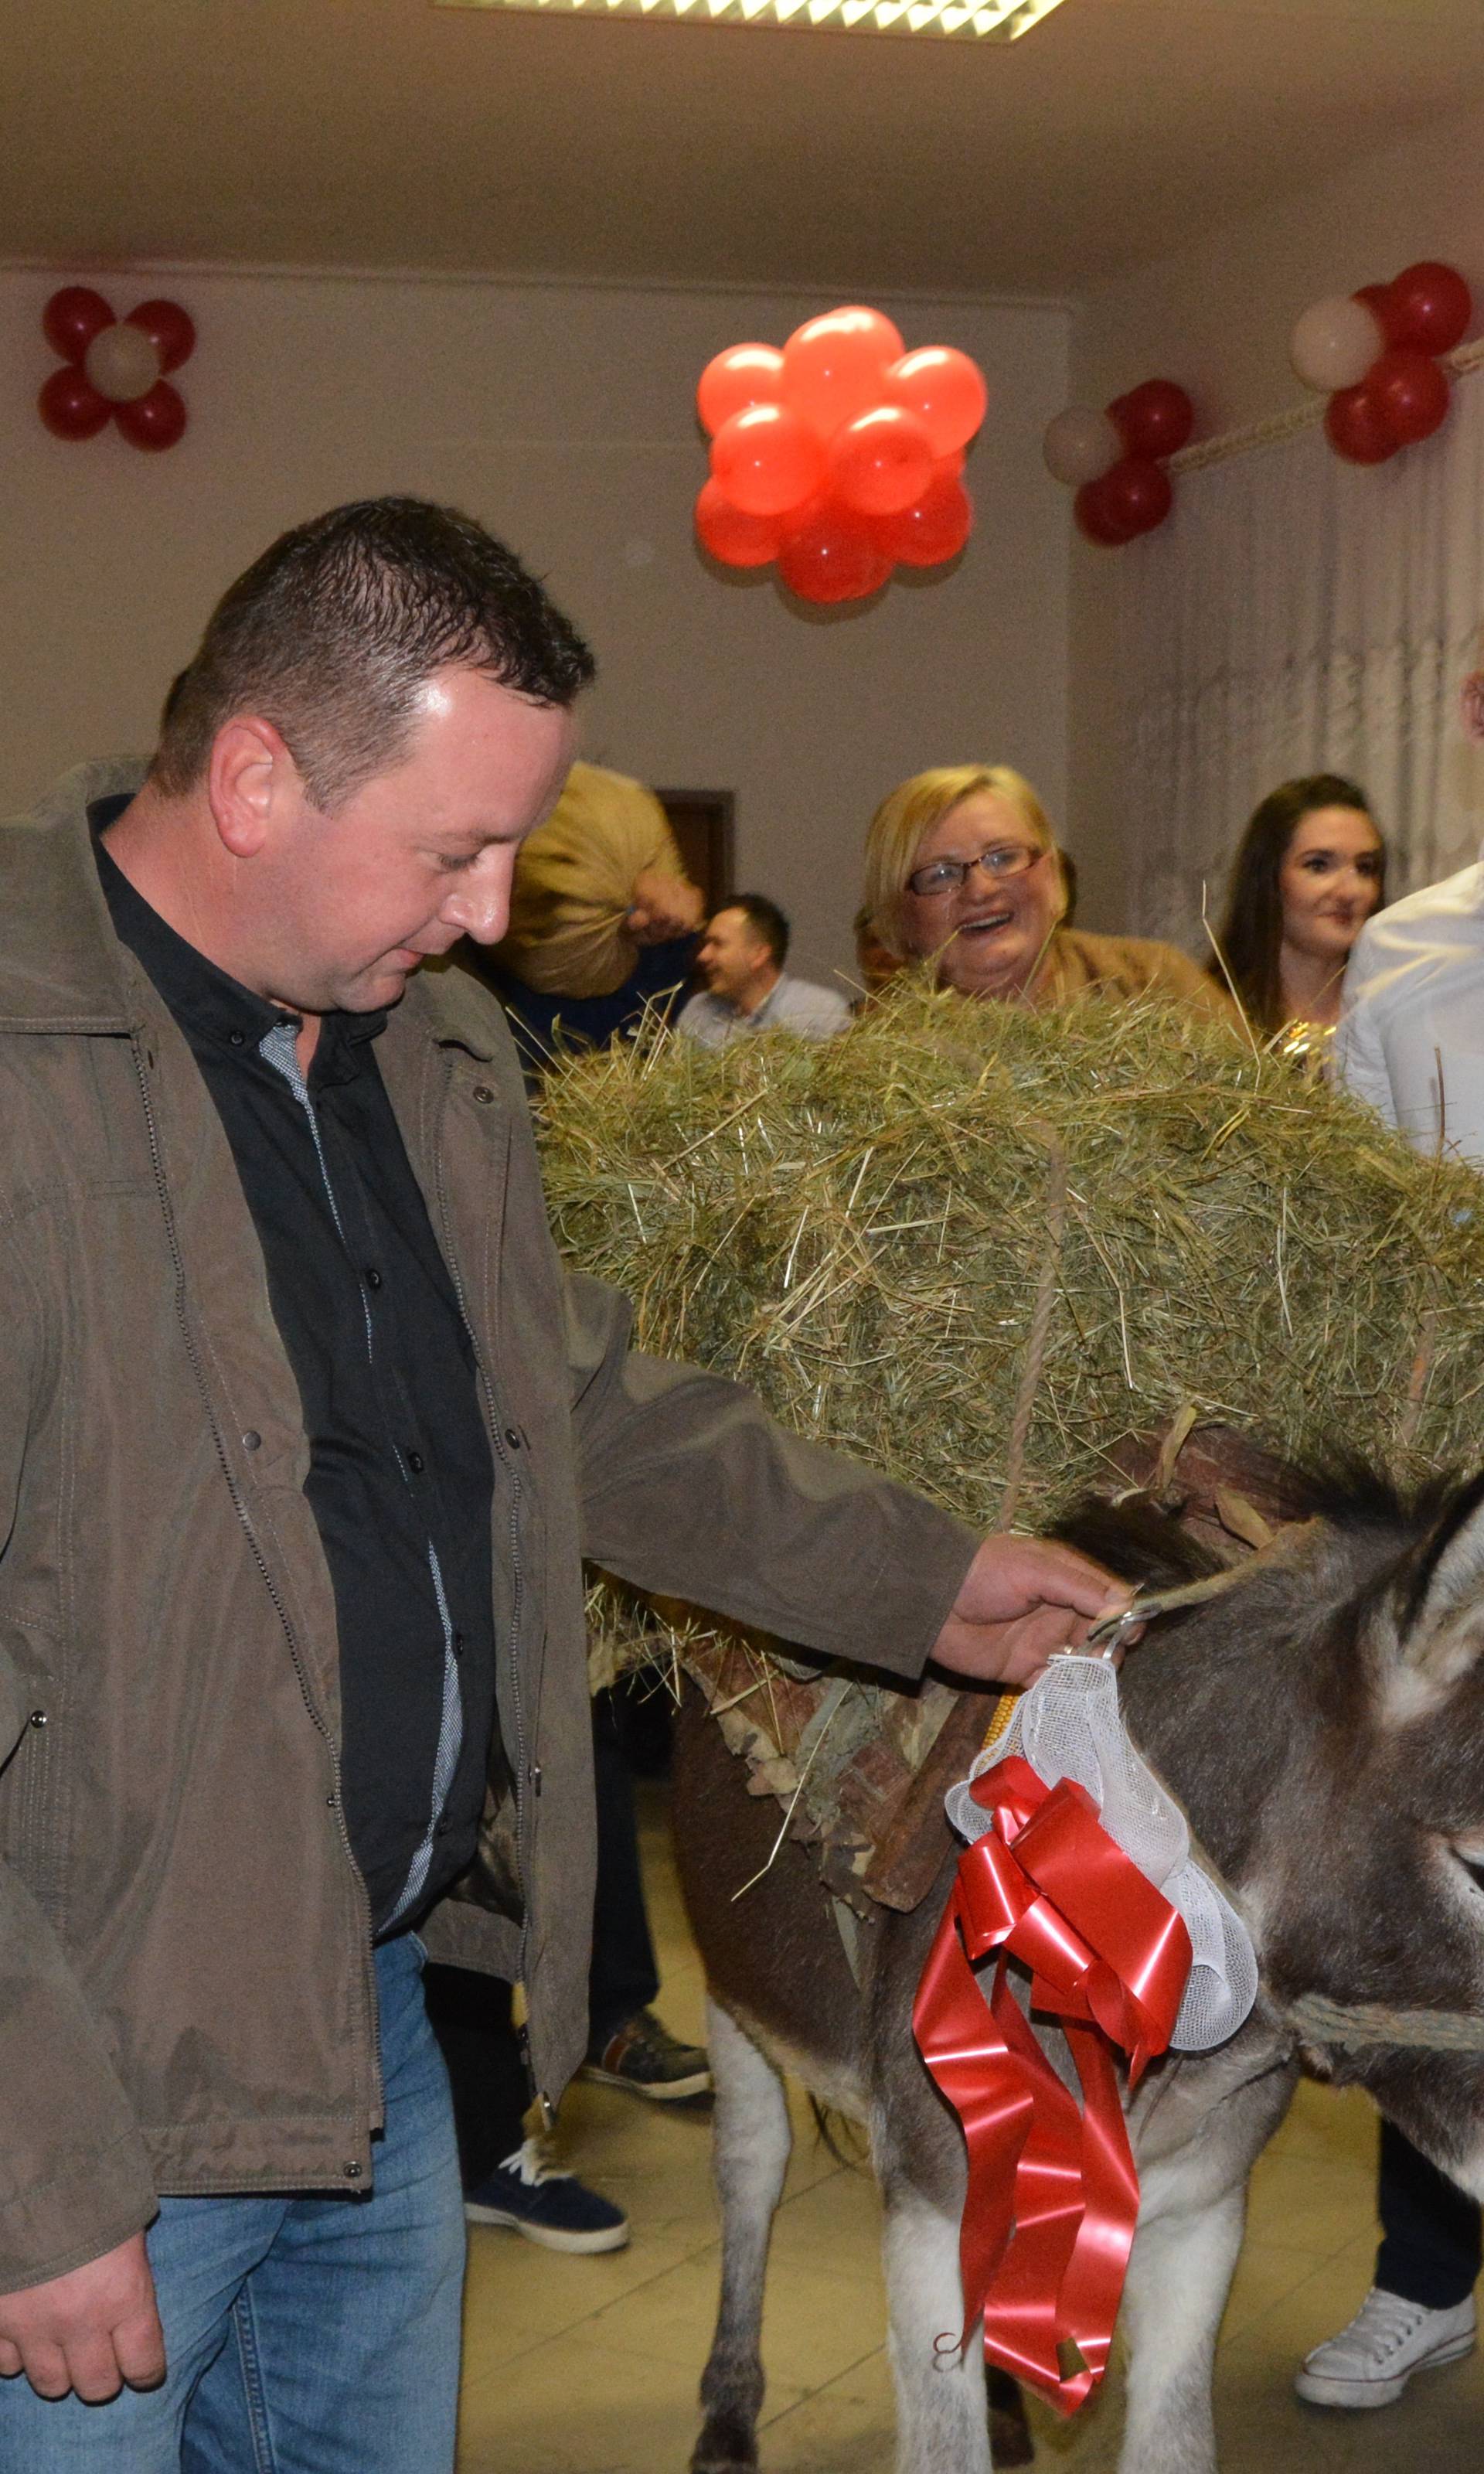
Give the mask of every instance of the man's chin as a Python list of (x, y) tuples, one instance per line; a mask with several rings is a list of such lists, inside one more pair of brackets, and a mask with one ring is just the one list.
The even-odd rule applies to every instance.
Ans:
[(420, 957), (417, 963), (391, 960), (379, 962), (346, 984), (335, 1000), (338, 1009), (350, 1013), (369, 1013), (386, 1010), (399, 1003), (405, 994), (408, 981), (422, 962)]

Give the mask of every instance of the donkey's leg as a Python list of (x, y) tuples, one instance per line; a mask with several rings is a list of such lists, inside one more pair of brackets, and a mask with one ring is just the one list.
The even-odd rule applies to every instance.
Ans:
[[(890, 2320), (889, 2350), (896, 2389), (898, 2427), (898, 2474), (991, 2474), (984, 2358), (977, 2332), (962, 2361), (954, 2349), (964, 2312), (959, 2258), (960, 2217), (944, 2211), (906, 2187), (898, 2186), (888, 2198), (883, 2247)], [(940, 2353), (937, 2340), (950, 2340)]]
[(777, 2071), (725, 2009), (712, 1999), (707, 2004), (707, 2040), (715, 2086), (713, 2168), (722, 2208), (722, 2289), (716, 2332), (700, 2389), (706, 2422), (691, 2461), (691, 2474), (735, 2474), (757, 2466), (756, 2425), (764, 2391), (760, 2341), (767, 2248), (792, 2142), (784, 2087)]
[(1182, 2207), (1176, 2195), (1165, 2208), (1146, 2182), (1145, 2196), (1157, 2204), (1140, 2223), (1130, 2261), (1123, 2300), (1123, 2321), (1128, 2349), (1127, 2418), (1119, 2462), (1120, 2474), (1214, 2474), (1216, 2460), (1211, 2390), (1216, 2338), (1244, 2233), (1245, 2191), (1240, 2185), (1212, 2198), (1202, 2195)]

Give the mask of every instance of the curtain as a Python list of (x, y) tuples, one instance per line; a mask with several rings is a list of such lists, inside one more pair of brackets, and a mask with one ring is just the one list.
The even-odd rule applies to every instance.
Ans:
[(1134, 928), (1204, 952), (1203, 885), (1213, 923), (1219, 918), (1227, 868), (1247, 815), (1265, 792), (1290, 776), (1334, 769), (1362, 784), (1392, 847), (1391, 896), (1452, 872), (1477, 856), (1484, 826), (1484, 757), (1461, 734), (1457, 688), (1478, 658), (1484, 609), (1484, 372), (1461, 375), (1444, 429), (1379, 468), (1357, 469), (1337, 459), (1316, 425), (1265, 442), (1193, 450), (1197, 468), (1180, 472), (1175, 511), (1160, 531), (1119, 552), (1121, 664), (1128, 688), (1126, 760)]

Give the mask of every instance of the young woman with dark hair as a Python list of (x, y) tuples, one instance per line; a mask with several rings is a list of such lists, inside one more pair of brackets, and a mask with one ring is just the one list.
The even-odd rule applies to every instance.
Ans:
[(1292, 1028), (1327, 1032), (1338, 1021), (1341, 988), (1349, 954), (1366, 920), (1384, 903), (1385, 844), (1359, 786), (1336, 774), (1320, 774), (1281, 784), (1260, 802), (1247, 825), (1231, 872), (1218, 959), (1207, 965), (1213, 979), (1230, 978), (1255, 1030), (1269, 1036)]

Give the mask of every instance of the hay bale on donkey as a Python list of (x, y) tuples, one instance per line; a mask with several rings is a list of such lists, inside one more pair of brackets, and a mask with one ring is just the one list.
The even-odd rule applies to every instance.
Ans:
[[(1252, 2162), (1281, 2116), (1302, 2062), (1363, 2080), (1412, 2139), (1470, 2188), (1484, 2190), (1484, 1681), (1476, 1671), (1484, 1538), (1481, 1490), (1425, 1483), (1479, 1457), (1484, 1198), (1471, 1172), (1413, 1157), (1340, 1096), (1310, 1087), (1225, 1030), (1143, 1007), (1036, 1015), (905, 990), (831, 1048), (756, 1042), (705, 1057), (679, 1048), (597, 1060), (548, 1089), (545, 1138), (549, 1198), (568, 1249), (636, 1297), (644, 1340), (742, 1376), (803, 1431), (875, 1459), (982, 1525), (1059, 1523), (1130, 1578), (1150, 1583), (1232, 1566), (1226, 1595), (1157, 1624), (1124, 1670), (1127, 1722), (1247, 1919), (1263, 1967), (1257, 2009), (1218, 2053), (1157, 2063), (1129, 2109), (1143, 2195), (1125, 2309), (1133, 2342), (1124, 2464), (1151, 2474), (1213, 2464), (1209, 2375)], [(754, 2464), (762, 2264), (788, 2140), (777, 2064), (868, 2122), (887, 2205), (887, 2265), (903, 2470), (979, 2474), (989, 2463), (977, 2350), (944, 2373), (934, 2341), (957, 2323), (964, 2144), (913, 2049), (910, 2005), (954, 1862), (940, 1794), (986, 1732), (982, 1703), (933, 1686), (914, 1702), (844, 1669), (812, 1681), (767, 1647), (690, 1636), (678, 1654), (700, 1682), (682, 1719), (676, 1816), (682, 1873), (712, 1991), (725, 2249), (723, 2304), (695, 2466), (711, 2474)], [(1317, 1487), (1299, 1473), (1345, 1442), (1355, 1461), (1343, 1484)], [(1275, 1528), (1282, 1551), (1240, 1562)]]

